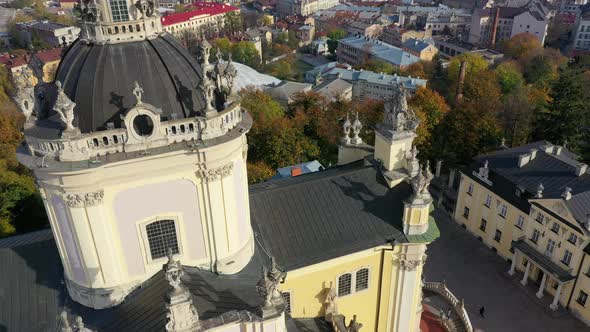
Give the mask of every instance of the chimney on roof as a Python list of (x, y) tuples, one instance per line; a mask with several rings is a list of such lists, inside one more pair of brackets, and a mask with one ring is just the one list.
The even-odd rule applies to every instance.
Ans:
[(581, 163), (580, 162), (577, 166), (576, 164), (576, 168), (575, 172), (576, 176), (580, 176), (586, 173), (587, 168), (587, 164)]
[(553, 150), (554, 146), (552, 144), (548, 143), (549, 144), (546, 144), (542, 146), (541, 147), (545, 153), (550, 154), (554, 151)]
[(554, 151), (555, 155), (560, 155), (562, 151), (562, 146), (556, 145)]
[(298, 176), (302, 174), (302, 170), (300, 166), (296, 166), (291, 168), (291, 176), (294, 177)]

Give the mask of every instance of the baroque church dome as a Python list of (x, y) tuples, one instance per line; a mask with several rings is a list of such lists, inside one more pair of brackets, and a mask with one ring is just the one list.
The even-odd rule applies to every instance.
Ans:
[(90, 44), (79, 40), (74, 43), (64, 56), (57, 73), (56, 80), (61, 82), (65, 93), (76, 104), (74, 124), (83, 134), (106, 129), (111, 122), (116, 129), (121, 127), (121, 115), (134, 106), (135, 98), (132, 93), (132, 87), (135, 81), (143, 88), (143, 101), (161, 108), (163, 120), (185, 118), (197, 115), (195, 111), (204, 109), (204, 101), (198, 92), (198, 88), (202, 75), (202, 70), (198, 62), (169, 34), (163, 34), (155, 38), (131, 42), (108, 44)]

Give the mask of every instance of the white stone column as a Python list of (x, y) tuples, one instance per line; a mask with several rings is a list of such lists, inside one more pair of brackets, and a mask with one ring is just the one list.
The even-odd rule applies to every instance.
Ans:
[(540, 271), (539, 273), (543, 273), (543, 275), (539, 289), (536, 295), (539, 299), (543, 297), (543, 294), (545, 287), (547, 276), (547, 274), (541, 270)]
[(550, 306), (551, 309), (554, 310), (554, 311), (558, 309), (559, 303), (559, 299), (561, 294), (562, 286), (564, 284), (560, 283), (559, 282), (558, 287), (555, 293), (553, 302), (552, 303)]
[(517, 262), (518, 260), (518, 253), (519, 252), (515, 251), (513, 257), (510, 269), (508, 272), (509, 275), (512, 276), (515, 274)]
[(527, 260), (527, 265), (524, 274), (522, 281), (521, 279), (521, 283), (524, 287), (527, 284), (528, 280), (528, 278), (530, 270), (532, 264), (531, 264), (530, 260)]

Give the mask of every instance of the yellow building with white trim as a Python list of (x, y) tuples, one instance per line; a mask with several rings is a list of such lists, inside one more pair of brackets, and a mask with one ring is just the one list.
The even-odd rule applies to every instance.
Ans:
[(590, 220), (590, 178), (586, 165), (576, 160), (576, 156), (563, 147), (543, 141), (509, 149), (505, 148), (476, 158), (470, 167), (462, 171), (454, 219), (492, 250), (511, 263), (508, 274), (518, 278), (523, 286), (533, 283), (538, 297), (548, 296), (552, 299), (550, 309), (565, 308), (590, 325), (590, 304), (587, 300), (590, 289)]

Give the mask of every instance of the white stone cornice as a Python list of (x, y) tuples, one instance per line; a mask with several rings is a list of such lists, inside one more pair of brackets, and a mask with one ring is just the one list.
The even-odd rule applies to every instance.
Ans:
[(83, 193), (68, 193), (61, 195), (68, 206), (69, 207), (74, 208), (78, 208), (94, 206), (102, 204), (104, 196), (104, 191), (100, 189), (99, 191)]
[(199, 178), (206, 182), (210, 182), (219, 180), (232, 174), (233, 168), (233, 161), (226, 164), (218, 167), (209, 169), (203, 164), (198, 164), (198, 169), (195, 174)]

